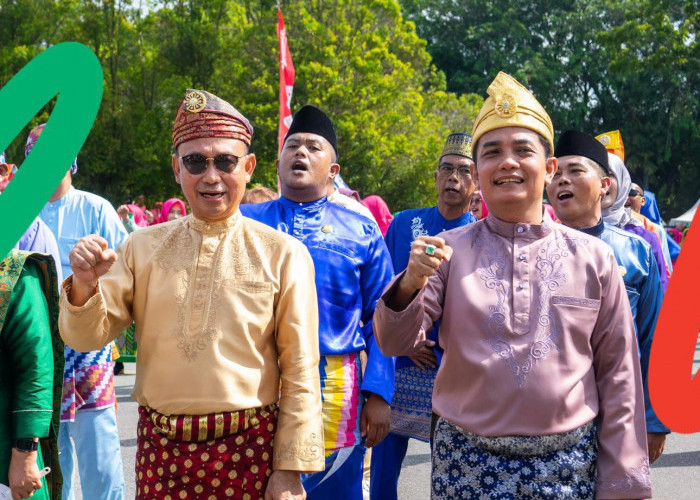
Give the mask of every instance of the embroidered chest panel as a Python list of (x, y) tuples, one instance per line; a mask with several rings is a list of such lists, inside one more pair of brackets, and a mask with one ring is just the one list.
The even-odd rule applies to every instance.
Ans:
[(177, 317), (172, 334), (184, 358), (190, 361), (195, 360), (200, 352), (210, 348), (211, 343), (222, 334), (223, 320), (219, 316), (222, 311), (233, 306), (227, 302), (233, 294), (258, 294), (272, 296), (272, 284), (264, 278), (264, 268), (260, 254), (270, 254), (270, 248), (277, 245), (276, 241), (266, 235), (258, 235), (253, 242), (248, 234), (234, 237), (228, 233), (204, 234), (189, 231), (167, 236), (165, 241), (154, 249), (156, 262), (174, 284), (172, 291)]
[[(491, 295), (482, 327), (492, 352), (504, 362), (520, 388), (524, 384), (529, 374), (554, 351), (558, 350), (557, 343), (562, 330), (551, 309), (555, 293), (572, 279), (566, 267), (567, 260), (575, 257), (576, 247), (588, 242), (580, 239), (554, 237), (542, 244), (538, 244), (534, 253), (534, 262), (530, 262), (532, 250), (520, 240), (518, 247), (492, 235), (475, 235), (471, 249), (479, 253), (477, 275), (484, 288), (476, 293)], [(515, 344), (522, 346), (524, 340), (528, 344), (528, 349), (514, 349)], [(516, 266), (524, 266), (525, 272), (520, 268), (516, 271)]]

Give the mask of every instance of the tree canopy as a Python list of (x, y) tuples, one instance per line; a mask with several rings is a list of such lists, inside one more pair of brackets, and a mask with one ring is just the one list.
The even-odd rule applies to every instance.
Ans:
[[(348, 183), (364, 196), (375, 193), (384, 197), (393, 210), (435, 203), (432, 173), (445, 138), (450, 132), (469, 131), (491, 80), (502, 69), (529, 87), (551, 114), (557, 133), (573, 128), (596, 134), (620, 128), (625, 143), (628, 167), (641, 184), (655, 191), (667, 218), (696, 201), (700, 182), (698, 106), (700, 75), (697, 33), (699, 14), (695, 0), (575, 0), (569, 3), (552, 0), (328, 0), (289, 0), (281, 3), (297, 75), (292, 103), (293, 112), (306, 103), (317, 104), (332, 117), (338, 130), (341, 173)], [(259, 159), (253, 182), (274, 187), (278, 113), (278, 63), (275, 0), (1, 0), (0, 5), (0, 85), (4, 85), (30, 59), (50, 45), (67, 40), (83, 42), (96, 53), (104, 68), (104, 99), (96, 122), (80, 155), (76, 185), (106, 196), (116, 205), (143, 193), (150, 202), (180, 194), (170, 169), (171, 129), (176, 108), (187, 88), (204, 88), (233, 103), (256, 127), (252, 149)], [(21, 163), (25, 132), (8, 149), (9, 162)], [(49, 117), (52, 102), (26, 128)]]
[(496, 0), (486, 3), (475, 0), (402, 0), (405, 16), (414, 22), (419, 35), (427, 40), (429, 50), (437, 67), (446, 74), (448, 90), (456, 93), (485, 89), (498, 70), (511, 74), (531, 89), (550, 114), (557, 134), (571, 128), (595, 134), (620, 128), (625, 145), (626, 164), (641, 185), (654, 191), (668, 217), (693, 205), (700, 193), (700, 170), (697, 165), (700, 133), (698, 106), (700, 95), (700, 58), (697, 30), (700, 19), (696, 1), (644, 0), (575, 0), (569, 3), (550, 0)]
[[(105, 76), (104, 100), (97, 121), (79, 157), (80, 170), (75, 183), (106, 196), (117, 204), (143, 193), (151, 201), (179, 194), (179, 187), (173, 182), (170, 164), (172, 123), (177, 105), (188, 88), (203, 88), (229, 101), (251, 120), (255, 128), (252, 150), (259, 159), (253, 182), (275, 187), (275, 161), (277, 154), (278, 94), (279, 77), (275, 1), (196, 0), (155, 2), (146, 4), (124, 1), (74, 1), (20, 0), (3, 7), (0, 25), (2, 37), (0, 84), (5, 82), (37, 52), (61, 40), (77, 40), (92, 48), (102, 63)], [(296, 75), (292, 111), (308, 103), (318, 105), (332, 117), (338, 130), (340, 162), (344, 179), (364, 196), (377, 192), (396, 210), (436, 202), (432, 174), (448, 133), (470, 130), (483, 98), (474, 95), (447, 93), (445, 77), (433, 65), (424, 40), (418, 38), (413, 24), (404, 20), (397, 0), (331, 1), (286, 1), (282, 5)], [(10, 149), (10, 160), (19, 163), (23, 138), (16, 139)], [(34, 122), (46, 120), (50, 106)], [(24, 16), (22, 12), (36, 12), (36, 16)]]

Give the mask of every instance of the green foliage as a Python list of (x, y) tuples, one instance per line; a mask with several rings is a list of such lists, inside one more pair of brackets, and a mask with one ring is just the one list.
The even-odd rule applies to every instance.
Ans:
[(549, 112), (558, 134), (567, 129), (577, 129), (595, 134), (620, 128), (625, 144), (627, 166), (643, 185), (655, 191), (667, 218), (685, 210), (697, 200), (700, 175), (696, 159), (700, 151), (698, 109), (700, 75), (697, 30), (700, 19), (696, 1), (646, 0), (575, 0), (569, 3), (550, 0), (496, 0), (486, 3), (475, 0), (401, 0), (405, 16), (416, 24), (417, 33), (428, 41), (428, 48), (438, 68), (446, 74), (448, 90), (460, 93), (472, 92), (482, 95), (498, 70), (510, 73), (531, 89)]
[[(204, 88), (231, 102), (252, 121), (255, 131), (252, 149), (259, 159), (253, 181), (274, 188), (276, 176), (279, 77), (275, 1), (200, 0), (149, 2), (144, 10), (142, 3), (128, 0), (86, 1), (19, 0), (2, 4), (0, 22), (0, 84), (5, 82), (45, 46), (65, 40), (77, 40), (90, 46), (102, 61), (105, 77), (104, 100), (95, 125), (79, 157), (80, 171), (74, 180), (78, 186), (105, 195), (116, 205), (144, 193), (149, 202), (179, 194), (179, 187), (173, 182), (170, 164), (172, 123), (177, 105), (187, 88)], [(404, 20), (396, 0), (283, 1), (282, 7), (297, 76), (292, 104), (293, 111), (308, 103), (317, 104), (334, 119), (338, 133), (343, 178), (364, 196), (375, 193), (384, 197), (394, 211), (435, 202), (432, 173), (446, 135), (454, 131), (469, 131), (483, 99), (474, 95), (457, 95), (446, 91), (446, 78), (432, 65), (425, 41), (416, 36), (414, 24)], [(11, 159), (16, 162), (25, 136), (12, 143)], [(52, 108), (50, 104), (36, 121), (45, 120)]]

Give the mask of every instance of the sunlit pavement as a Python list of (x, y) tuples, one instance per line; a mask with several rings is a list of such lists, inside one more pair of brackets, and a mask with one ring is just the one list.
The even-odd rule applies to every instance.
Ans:
[[(697, 500), (700, 496), (700, 433), (689, 435), (672, 434), (667, 441), (665, 453), (652, 467), (652, 483), (655, 500)], [(136, 448), (137, 405), (130, 397), (135, 377), (135, 364), (126, 364), (126, 374), (115, 377), (118, 406), (117, 414), (127, 490), (127, 499), (133, 499), (135, 495), (134, 476), (134, 463)], [(399, 483), (399, 499), (430, 499), (430, 455), (429, 444), (411, 440)], [(700, 367), (700, 342), (695, 355), (695, 371)], [(79, 493), (76, 498), (81, 499)]]

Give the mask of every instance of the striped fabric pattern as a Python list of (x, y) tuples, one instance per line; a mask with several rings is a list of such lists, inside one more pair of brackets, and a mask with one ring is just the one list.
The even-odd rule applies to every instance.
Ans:
[(326, 457), (342, 447), (353, 446), (360, 443), (360, 427), (359, 422), (362, 404), (360, 389), (362, 373), (359, 352), (342, 355), (321, 356), (320, 371)]
[(145, 409), (147, 417), (152, 421), (155, 431), (171, 440), (190, 442), (196, 442), (209, 441), (242, 432), (249, 428), (260, 424), (261, 419), (266, 419), (273, 414), (277, 415), (277, 403), (263, 407), (229, 412), (214, 413), (203, 415), (177, 415), (167, 416), (149, 408)]

